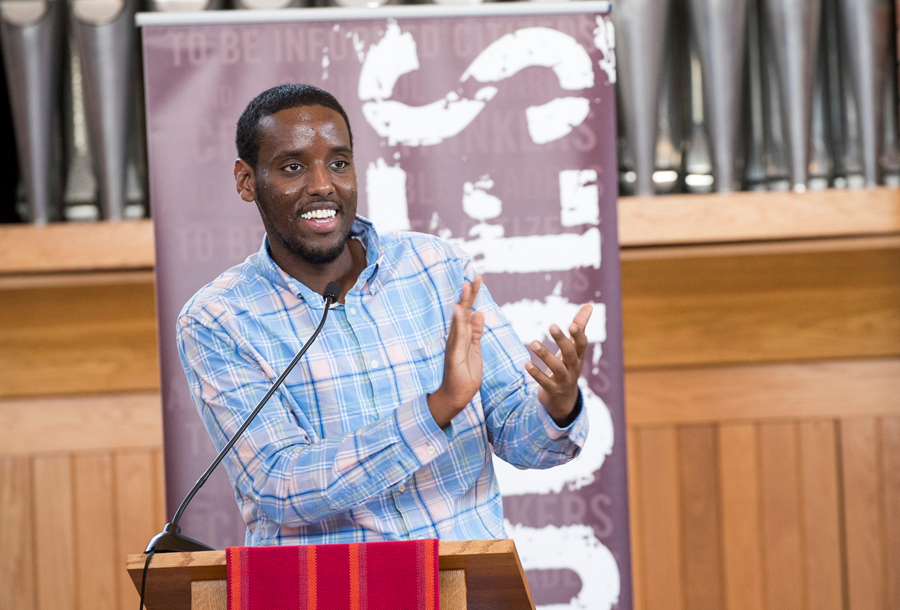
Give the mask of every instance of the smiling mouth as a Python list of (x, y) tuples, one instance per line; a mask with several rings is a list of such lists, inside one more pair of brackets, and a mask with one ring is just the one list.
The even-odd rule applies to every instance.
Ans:
[(321, 209), (319, 210), (315, 210), (302, 214), (299, 218), (306, 220), (311, 220), (326, 221), (335, 218), (336, 214), (336, 210), (326, 209)]

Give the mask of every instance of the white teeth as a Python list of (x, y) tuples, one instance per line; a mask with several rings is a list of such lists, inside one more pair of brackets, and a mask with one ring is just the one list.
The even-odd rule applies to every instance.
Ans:
[(329, 210), (319, 209), (321, 210), (316, 210), (302, 214), (301, 218), (306, 220), (317, 219), (330, 219), (336, 217), (336, 211), (328, 209)]

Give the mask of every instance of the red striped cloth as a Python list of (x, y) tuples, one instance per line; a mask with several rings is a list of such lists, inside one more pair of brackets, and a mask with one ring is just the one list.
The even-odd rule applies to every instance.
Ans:
[(299, 546), (263, 547), (231, 547), (227, 549), (228, 610), (439, 610), (438, 540), (426, 540)]

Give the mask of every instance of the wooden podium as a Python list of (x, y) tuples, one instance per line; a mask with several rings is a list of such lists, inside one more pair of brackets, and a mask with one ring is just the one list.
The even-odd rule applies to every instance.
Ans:
[[(513, 540), (451, 541), (439, 543), (440, 594), (441, 610), (534, 610), (535, 606)], [(225, 610), (227, 605), (226, 572), (226, 551), (207, 551), (188, 553), (155, 554), (148, 571), (145, 602), (148, 610)], [(139, 592), (146, 554), (127, 555), (126, 568)]]

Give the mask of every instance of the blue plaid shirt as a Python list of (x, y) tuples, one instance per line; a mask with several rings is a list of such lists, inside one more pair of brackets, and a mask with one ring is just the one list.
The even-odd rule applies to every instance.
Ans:
[[(537, 385), (523, 369), (529, 355), (485, 287), (473, 306), (485, 315), (486, 328), (482, 341), (484, 368), (482, 390), (444, 430), (432, 418), (425, 398), (442, 384), (444, 348), (454, 305), (460, 300), (462, 281), (475, 279), (472, 263), (462, 250), (429, 235), (410, 233), (378, 235), (368, 221), (358, 217), (351, 232), (366, 248), (367, 266), (342, 304), (334, 304), (320, 336), (223, 461), (247, 525), (247, 545), (339, 543), (424, 538), (453, 540), (505, 538), (501, 499), (491, 460), (491, 449), (504, 460), (522, 468), (545, 468), (566, 462), (579, 453), (589, 430), (584, 410), (565, 430), (557, 427), (537, 400)], [(324, 298), (282, 271), (270, 257), (266, 239), (259, 251), (200, 290), (184, 307), (177, 326), (178, 348), (196, 407), (217, 448), (221, 449), (315, 329), (324, 309)]]

